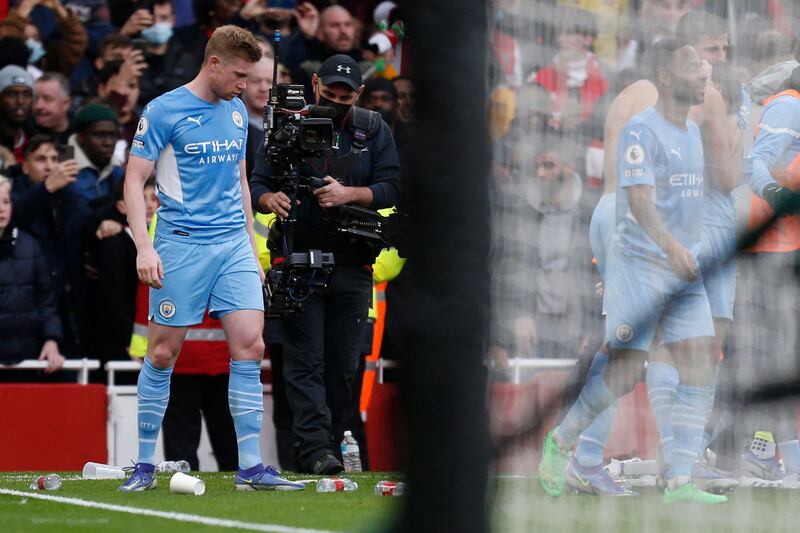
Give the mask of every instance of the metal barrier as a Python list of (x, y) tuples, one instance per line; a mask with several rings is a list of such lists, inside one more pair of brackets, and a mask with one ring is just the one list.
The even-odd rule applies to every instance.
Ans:
[[(100, 368), (100, 361), (95, 359), (81, 358), (83, 359), (66, 359), (61, 370), (79, 370), (77, 383), (81, 385), (88, 385), (88, 375), (90, 370), (95, 370)], [(14, 365), (4, 365), (0, 364), (0, 370), (14, 371), (15, 370), (42, 370), (48, 367), (47, 361), (41, 361), (37, 359), (28, 359)]]
[[(115, 384), (116, 372), (137, 372), (141, 369), (142, 365), (141, 363), (134, 361), (111, 361), (106, 363), (104, 367), (107, 372), (107, 387), (120, 387)], [(268, 359), (263, 359), (261, 363), (261, 369), (271, 369), (271, 364)]]
[[(517, 384), (521, 384), (521, 369), (549, 370), (560, 369), (571, 369), (575, 364), (577, 359), (560, 359), (528, 358), (513, 358), (508, 361), (509, 368), (512, 369), (512, 383)], [(368, 369), (373, 369), (377, 370), (377, 379), (378, 383), (384, 383), (384, 369), (392, 369), (399, 368), (399, 362), (395, 360), (378, 359), (373, 363), (368, 363)]]

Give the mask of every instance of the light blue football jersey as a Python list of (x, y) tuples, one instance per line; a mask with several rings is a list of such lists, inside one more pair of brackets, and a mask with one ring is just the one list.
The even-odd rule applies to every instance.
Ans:
[(644, 231), (630, 211), (626, 189), (634, 185), (649, 185), (653, 187), (653, 201), (662, 222), (667, 230), (698, 258), (700, 250), (703, 199), (704, 193), (704, 161), (700, 129), (694, 122), (687, 120), (685, 131), (667, 120), (652, 106), (631, 118), (621, 133), (618, 152), (615, 249), (624, 257), (637, 257), (666, 263), (666, 255), (650, 236)]
[(247, 113), (243, 102), (237, 98), (230, 101), (222, 100), (214, 104), (197, 97), (183, 85), (155, 99), (147, 105), (141, 117), (132, 144), (131, 155), (155, 161), (156, 179), (160, 204), (156, 235), (166, 239), (200, 244), (224, 242), (232, 239), (245, 228), (246, 221), (242, 203), (239, 164), (245, 157), (247, 134)]

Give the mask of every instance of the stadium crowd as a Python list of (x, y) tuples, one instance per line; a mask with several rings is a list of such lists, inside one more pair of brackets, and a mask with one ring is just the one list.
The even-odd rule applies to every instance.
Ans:
[[(248, 80), (244, 98), (248, 113), (247, 174), (255, 169), (255, 154), (262, 138), (263, 113), (276, 61), (279, 80), (302, 84), (310, 95), (313, 74), (334, 54), (346, 54), (358, 63), (367, 83), (359, 105), (379, 112), (392, 131), (402, 170), (414, 121), (414, 84), (409, 60), (414, 45), (405, 35), (401, 10), (391, 2), (372, 0), (289, 2), (222, 0), (23, 0), (0, 5), (0, 170), (8, 178), (0, 182), (0, 302), (0, 363), (36, 357), (49, 361), (48, 374), (60, 368), (65, 357), (89, 355), (104, 361), (142, 357), (147, 319), (122, 189), (125, 166), (143, 109), (154, 98), (191, 81), (202, 65), (206, 43), (215, 29), (228, 23), (244, 27), (259, 38), (263, 56)], [(790, 21), (800, 17), (796, 3), (778, 0), (729, 3), (721, 0), (499, 0), (492, 6), (490, 132), (493, 153), (491, 185), (493, 237), (491, 358), (502, 370), (510, 357), (581, 358), (588, 367), (602, 341), (601, 290), (589, 240), (590, 219), (602, 195), (617, 188), (606, 167), (622, 124), (608, 131), (616, 97), (645, 75), (647, 52), (660, 41), (674, 39), (694, 47), (719, 94), (722, 107), (699, 119), (713, 129), (715, 113), (741, 123), (740, 153), (748, 154), (764, 101), (784, 88), (800, 54)], [(743, 261), (739, 270), (732, 334), (719, 339), (721, 348), (734, 363), (722, 367), (722, 383), (753, 385), (796, 370), (795, 338), (770, 345), (768, 331), (783, 324), (789, 332), (797, 302), (792, 253), (773, 263), (769, 282), (760, 284), (763, 262)], [(389, 284), (385, 350), (392, 351), (392, 315), (409, 311), (414, 303), (403, 300), (401, 276)], [(736, 227), (746, 226), (758, 204), (745, 186), (736, 188)], [(187, 375), (220, 375), (228, 367), (210, 362), (186, 368)], [(148, 222), (159, 205), (152, 183), (145, 188)], [(276, 57), (271, 44), (276, 30), (284, 37)], [(280, 351), (266, 327), (269, 351)], [(800, 250), (798, 239), (781, 252)], [(774, 364), (755, 365), (761, 354)], [(737, 157), (734, 149), (719, 160)]]

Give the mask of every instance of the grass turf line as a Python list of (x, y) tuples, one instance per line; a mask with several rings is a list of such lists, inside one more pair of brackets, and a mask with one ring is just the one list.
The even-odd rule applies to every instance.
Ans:
[[(192, 473), (206, 481), (206, 493), (202, 496), (170, 494), (168, 485), (170, 474), (158, 475), (159, 486), (156, 490), (129, 494), (117, 492), (120, 480), (98, 481), (69, 479), (72, 473), (67, 473), (60, 491), (47, 492), (47, 494), (113, 504), (265, 524), (277, 524), (296, 527), (349, 531), (385, 522), (396, 507), (395, 498), (373, 496), (374, 483), (382, 479), (397, 479), (393, 474), (364, 473), (347, 476), (359, 483), (359, 489), (354, 493), (317, 494), (312, 483), (303, 492), (238, 492), (233, 490), (233, 473)], [(16, 496), (0, 495), (0, 531), (129, 531), (134, 523), (136, 529), (150, 532), (167, 531), (220, 531), (220, 528), (151, 517), (145, 517), (112, 511), (92, 509)], [(29, 484), (37, 474), (0, 473), (0, 487), (30, 492)], [(300, 479), (296, 474), (292, 479)]]

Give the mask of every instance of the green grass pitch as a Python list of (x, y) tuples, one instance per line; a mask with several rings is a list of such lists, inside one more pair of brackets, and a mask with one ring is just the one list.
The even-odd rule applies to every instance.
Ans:
[[(729, 503), (711, 507), (691, 505), (664, 505), (657, 489), (640, 489), (641, 497), (612, 499), (568, 494), (556, 499), (548, 497), (533, 478), (502, 477), (491, 480), (489, 493), (494, 531), (563, 533), (584, 532), (640, 533), (647, 532), (705, 533), (728, 532), (763, 532), (776, 533), (800, 531), (800, 491), (769, 489), (740, 489), (731, 494)], [(401, 499), (373, 496), (372, 488), (379, 479), (398, 479), (394, 474), (365, 473), (349, 476), (359, 483), (359, 490), (352, 493), (318, 494), (310, 484), (305, 491), (292, 493), (262, 492), (234, 492), (232, 473), (198, 473), (208, 486), (204, 496), (174, 495), (168, 490), (169, 474), (160, 474), (158, 490), (124, 495), (116, 491), (119, 481), (81, 481), (76, 473), (64, 473), (63, 490), (37, 493), (92, 502), (211, 518), (237, 520), (251, 525), (253, 530), (276, 531), (281, 529), (263, 529), (275, 526), (334, 531), (381, 531), (390, 521)], [(95, 531), (196, 532), (225, 530), (219, 525), (205, 525), (109, 510), (82, 507), (16, 495), (0, 494), (0, 532), (59, 531)], [(0, 488), (30, 492), (28, 486), (35, 473), (0, 473)]]
[[(62, 473), (64, 480), (60, 491), (30, 491), (29, 485), (36, 474), (16, 473), (0, 473), (0, 488), (130, 507), (196, 515), (219, 519), (227, 519), (256, 524), (266, 524), (334, 531), (368, 531), (388, 522), (400, 498), (374, 496), (373, 487), (381, 479), (397, 479), (396, 475), (372, 473), (347, 475), (359, 484), (359, 490), (349, 493), (316, 493), (313, 483), (301, 492), (243, 492), (233, 491), (233, 473), (192, 473), (206, 482), (206, 493), (201, 496), (172, 494), (169, 490), (169, 474), (159, 474), (157, 490), (128, 494), (119, 493), (116, 489), (122, 482), (117, 480), (105, 481), (81, 480), (76, 472)], [(237, 530), (114, 511), (82, 507), (58, 502), (0, 494), (0, 532), (10, 533), (34, 531), (102, 531), (187, 532)], [(301, 475), (287, 475), (292, 479), (301, 479)]]

